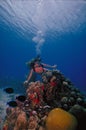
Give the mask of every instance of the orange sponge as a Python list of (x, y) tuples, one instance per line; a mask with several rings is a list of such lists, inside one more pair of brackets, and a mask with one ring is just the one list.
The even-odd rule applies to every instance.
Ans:
[(77, 126), (77, 120), (74, 116), (67, 112), (59, 108), (56, 108), (51, 111), (50, 112), (46, 120), (46, 130), (75, 130)]

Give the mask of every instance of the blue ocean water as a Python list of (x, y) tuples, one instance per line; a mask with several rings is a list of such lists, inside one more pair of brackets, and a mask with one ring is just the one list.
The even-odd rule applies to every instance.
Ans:
[(27, 72), (29, 71), (25, 63), (39, 54), (41, 55), (42, 61), (42, 62), (53, 65), (53, 64), (57, 64), (59, 70), (68, 78), (74, 83), (76, 87), (83, 91), (86, 91), (86, 36), (86, 2), (79, 0), (72, 1), (44, 0), (32, 0), (24, 1), (20, 0), (18, 1), (14, 1), (10, 0), (6, 1), (1, 0), (0, 3), (0, 83), (2, 88), (2, 82), (5, 86), (6, 83), (11, 82), (11, 83), (16, 81), (21, 83), (25, 80)]
[[(0, 124), (0, 130), (2, 127), (3, 123), (6, 113), (7, 102), (11, 100), (15, 100), (16, 95), (23, 94), (25, 93), (25, 89), (23, 85), (23, 81), (24, 82), (29, 71), (29, 70), (26, 65), (26, 62), (35, 57), (38, 55), (40, 55), (42, 59), (42, 62), (52, 65), (57, 64), (57, 69), (59, 70), (68, 78), (74, 83), (74, 85), (86, 94), (86, 1), (84, 0), (0, 0)], [(8, 94), (3, 91), (3, 89), (8, 87), (12, 87), (14, 89), (14, 93), (12, 94)]]

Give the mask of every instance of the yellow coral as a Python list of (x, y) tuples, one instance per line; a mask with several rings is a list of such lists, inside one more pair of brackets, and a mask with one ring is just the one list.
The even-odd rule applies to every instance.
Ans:
[(69, 113), (59, 108), (56, 108), (52, 110), (49, 114), (46, 120), (46, 130), (75, 130), (77, 125), (77, 121), (75, 117)]

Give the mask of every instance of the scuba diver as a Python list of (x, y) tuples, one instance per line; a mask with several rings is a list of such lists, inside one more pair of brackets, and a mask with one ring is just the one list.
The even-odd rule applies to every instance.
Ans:
[(35, 57), (37, 58), (31, 60), (31, 61), (26, 63), (30, 68), (30, 72), (28, 76), (26, 81), (24, 81), (24, 85), (28, 84), (30, 81), (32, 77), (34, 72), (37, 74), (43, 75), (42, 74), (47, 71), (48, 71), (48, 69), (44, 67), (46, 67), (54, 69), (58, 66), (57, 65), (53, 65), (53, 66), (47, 64), (41, 63), (41, 59), (40, 56)]

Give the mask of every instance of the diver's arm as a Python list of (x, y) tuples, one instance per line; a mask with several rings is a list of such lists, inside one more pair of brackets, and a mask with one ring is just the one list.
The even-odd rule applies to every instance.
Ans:
[(57, 67), (57, 65), (53, 65), (53, 66), (47, 64), (41, 63), (44, 67), (55, 68)]
[(31, 69), (30, 73), (27, 79), (28, 83), (31, 78), (33, 73), (33, 69)]
[(31, 69), (30, 73), (26, 81), (24, 81), (24, 84), (28, 84), (28, 83), (31, 78), (33, 73), (33, 69)]

